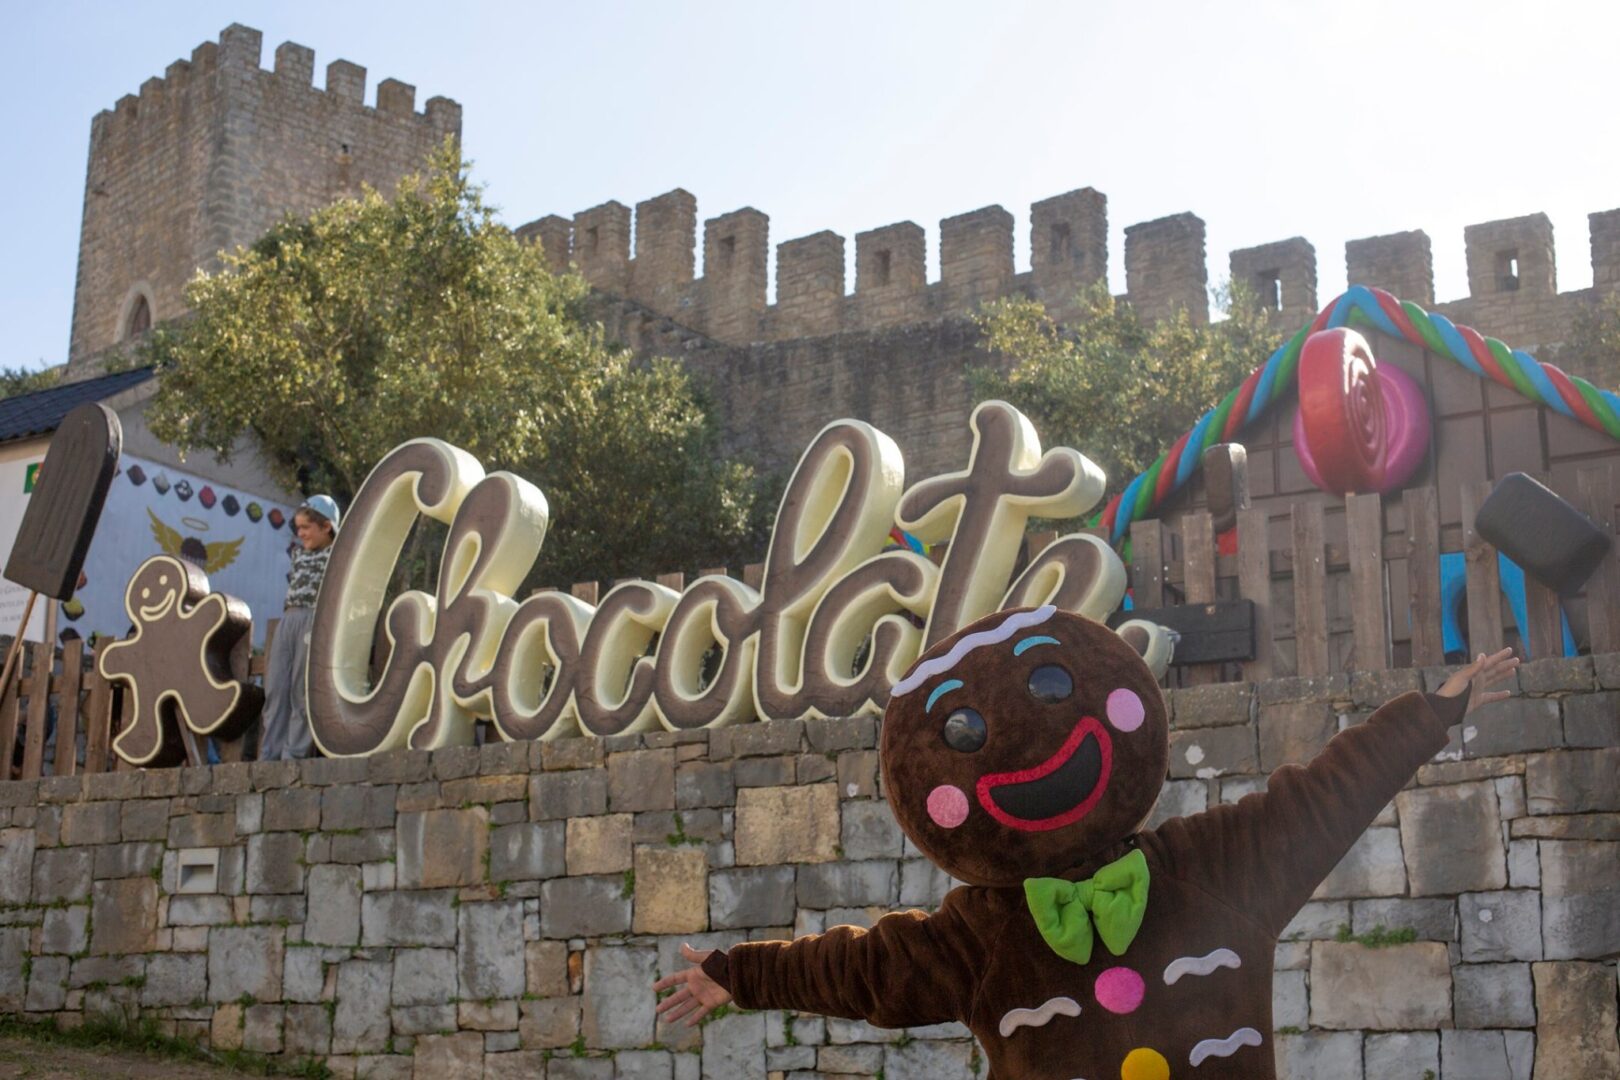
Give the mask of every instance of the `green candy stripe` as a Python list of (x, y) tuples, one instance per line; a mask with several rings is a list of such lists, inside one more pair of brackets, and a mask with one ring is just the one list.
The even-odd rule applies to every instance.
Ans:
[(1214, 418), (1209, 426), (1210, 436), (1207, 445), (1212, 445), (1224, 438), (1223, 434), (1229, 415), (1241, 386), (1241, 381), (1239, 386), (1233, 388), (1222, 400), (1216, 409)]
[(1282, 396), (1282, 391), (1293, 385), (1304, 342), (1309, 335), (1309, 323), (1300, 329), (1289, 341), (1279, 363), (1277, 372), (1272, 384), (1270, 398), (1267, 403), (1268, 406)]
[(1571, 382), (1611, 436), (1620, 439), (1620, 419), (1606, 399), (1586, 380), (1576, 377), (1571, 377)]
[(1520, 393), (1531, 400), (1544, 405), (1548, 404), (1524, 372), (1521, 364), (1506, 345), (1498, 339), (1487, 337), (1485, 341), (1489, 350), (1509, 376)]
[(1166, 454), (1162, 452), (1158, 459), (1148, 471), (1138, 492), (1132, 512), (1132, 521), (1142, 520), (1151, 506), (1158, 478), (1166, 459)]
[(1408, 301), (1400, 301), (1401, 307), (1421, 336), (1430, 351), (1446, 356), (1448, 352), (1438, 332), (1434, 327), (1428, 313), (1418, 305)]

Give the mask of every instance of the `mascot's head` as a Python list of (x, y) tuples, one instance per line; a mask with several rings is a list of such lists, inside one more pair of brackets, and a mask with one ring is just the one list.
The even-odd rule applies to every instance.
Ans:
[(881, 761), (889, 802), (905, 834), (934, 862), (953, 877), (972, 884), (1010, 886), (1033, 876), (1056, 876), (1135, 831), (1154, 806), (1166, 774), (1169, 753), (1167, 716), (1156, 680), (1135, 649), (1108, 627), (1075, 614), (1044, 608), (994, 612), (929, 649), (894, 689), (882, 725)]

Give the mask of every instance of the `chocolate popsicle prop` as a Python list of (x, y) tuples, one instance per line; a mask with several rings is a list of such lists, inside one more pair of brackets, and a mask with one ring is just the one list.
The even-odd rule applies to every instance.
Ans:
[(1250, 508), (1246, 447), (1235, 443), (1223, 443), (1212, 446), (1204, 453), (1203, 460), (1209, 511), (1212, 517), (1214, 531), (1221, 534), (1235, 526), (1238, 512)]
[(65, 602), (73, 595), (115, 472), (121, 448), (121, 426), (116, 414), (99, 403), (86, 403), (68, 413), (53, 435), (4, 571), (5, 578), (32, 590), (0, 679), (0, 694), (9, 682), (26, 625), (39, 593)]

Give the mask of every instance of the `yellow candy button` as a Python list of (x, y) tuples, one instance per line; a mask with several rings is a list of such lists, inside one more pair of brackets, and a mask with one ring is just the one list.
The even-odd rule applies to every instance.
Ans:
[(1138, 1048), (1131, 1051), (1123, 1061), (1121, 1069), (1121, 1080), (1169, 1080), (1170, 1074), (1168, 1063), (1162, 1054), (1150, 1048)]

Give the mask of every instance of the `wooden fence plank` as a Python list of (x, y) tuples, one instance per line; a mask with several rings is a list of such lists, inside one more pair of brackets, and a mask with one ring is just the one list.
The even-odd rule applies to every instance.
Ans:
[(1164, 556), (1162, 522), (1155, 520), (1133, 522), (1130, 528), (1132, 550), (1131, 581), (1134, 608), (1150, 609), (1163, 606)]
[(1255, 658), (1243, 665), (1244, 679), (1252, 681), (1260, 681), (1271, 677), (1273, 662), (1271, 595), (1271, 565), (1267, 513), (1261, 509), (1252, 508), (1238, 512), (1239, 576), (1240, 596), (1253, 601), (1255, 617)]
[(594, 605), (598, 603), (599, 593), (599, 582), (592, 581), (573, 584), (570, 590), (572, 595), (588, 604)]
[(1498, 554), (1494, 546), (1479, 535), (1475, 527), (1475, 520), (1479, 506), (1489, 497), (1492, 487), (1491, 481), (1480, 481), (1462, 486), (1460, 509), (1466, 570), (1466, 591), (1468, 611), (1468, 640), (1470, 654), (1494, 653), (1502, 648), (1504, 639)]
[(757, 591), (762, 588), (764, 573), (764, 562), (746, 564), (743, 569), (742, 579), (745, 584)]
[(685, 587), (685, 574), (680, 572), (657, 575), (656, 583), (677, 592), (683, 591)]
[(1583, 467), (1577, 473), (1582, 510), (1612, 539), (1610, 549), (1586, 585), (1588, 618), (1591, 651), (1595, 654), (1620, 650), (1620, 552), (1613, 541), (1615, 534), (1615, 496), (1612, 470), (1607, 464)]
[(1408, 520), (1408, 538), (1411, 546), (1408, 562), (1408, 578), (1411, 592), (1410, 605), (1412, 664), (1418, 667), (1440, 665), (1444, 660), (1441, 624), (1438, 509), (1435, 489), (1428, 487), (1405, 490), (1402, 497)]
[[(1525, 578), (1527, 625), (1523, 630), (1532, 660), (1562, 656), (1562, 615), (1558, 595), (1526, 573)], [(1552, 488), (1551, 478), (1544, 473), (1531, 475), (1545, 486)]]
[(1356, 671), (1384, 671), (1389, 666), (1390, 637), (1388, 606), (1383, 554), (1383, 521), (1381, 496), (1373, 494), (1350, 494), (1345, 502), (1350, 560), (1351, 591), (1350, 598)]
[(79, 638), (66, 643), (63, 650), (62, 675), (58, 693), (58, 717), (56, 731), (56, 750), (52, 773), (62, 776), (78, 773), (77, 742), (81, 719), (81, 688), (83, 676), (83, 658), (84, 642)]
[[(1190, 605), (1212, 604), (1216, 599), (1215, 539), (1211, 514), (1202, 511), (1185, 515), (1182, 520), (1183, 535), (1182, 539), (1186, 602)], [(1221, 664), (1197, 664), (1186, 668), (1185, 675), (1187, 685), (1204, 685), (1219, 682), (1221, 677)]]
[(24, 658), (19, 655), (12, 678), (5, 688), (4, 696), (0, 698), (0, 756), (0, 779), (10, 779), (18, 730), (18, 704), (21, 682), (21, 666)]
[(1329, 660), (1327, 632), (1325, 555), (1324, 550), (1325, 523), (1322, 503), (1313, 500), (1295, 503), (1291, 509), (1292, 537), (1295, 570), (1294, 585), (1296, 673), (1301, 676), (1322, 676), (1328, 673)]
[(700, 577), (723, 576), (727, 576), (728, 573), (727, 568), (723, 567), (708, 568), (700, 571)]
[(33, 676), (26, 718), (21, 778), (26, 779), (37, 779), (42, 773), (54, 657), (54, 649), (48, 641), (33, 644), (30, 648)]
[(111, 642), (103, 640), (95, 648), (93, 670), (89, 677), (89, 697), (82, 721), (86, 734), (86, 749), (84, 773), (96, 773), (106, 771), (110, 739), (110, 717), (113, 694), (112, 686), (100, 673), (100, 660), (105, 649)]

